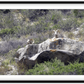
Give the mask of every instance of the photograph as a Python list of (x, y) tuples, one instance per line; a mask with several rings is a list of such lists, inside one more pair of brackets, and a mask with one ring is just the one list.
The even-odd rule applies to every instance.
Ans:
[(1, 4), (0, 7), (0, 78), (1, 80), (5, 80), (10, 78), (16, 80), (20, 79), (21, 80), (25, 79), (32, 80), (49, 80), (63, 80), (63, 79), (67, 80), (71, 79), (71, 80), (75, 79), (79, 79), (83, 80), (84, 70), (84, 46), (83, 48), (84, 42), (84, 37), (83, 39), (84, 33), (84, 4), (78, 4), (80, 5), (74, 4), (26, 4), (17, 4), (14, 3), (10, 4)]
[(84, 37), (83, 39), (84, 33), (84, 10), (82, 9), (0, 9), (0, 74), (3, 75), (84, 75), (84, 56), (83, 58), (84, 52), (84, 46), (83, 48), (84, 42)]

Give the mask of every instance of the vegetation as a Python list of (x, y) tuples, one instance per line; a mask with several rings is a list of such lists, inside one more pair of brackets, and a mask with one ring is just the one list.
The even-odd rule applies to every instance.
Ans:
[[(0, 34), (1, 38), (5, 39), (6, 40), (5, 36), (6, 37), (7, 37), (11, 38), (16, 37), (18, 38), (22, 36), (22, 35), (26, 36), (24, 35), (29, 35), (33, 37), (31, 38), (36, 38), (34, 39), (38, 38), (38, 36), (39, 34), (47, 32), (51, 30), (60, 28), (61, 29), (69, 31), (71, 28), (75, 28), (74, 29), (78, 27), (82, 24), (84, 19), (81, 19), (84, 17), (83, 12), (83, 10), (49, 10), (45, 9), (47, 10), (42, 9), (34, 10), (35, 9), (31, 10), (23, 9), (25, 10), (8, 10), (10, 11), (6, 10), (0, 11), (1, 16), (0, 17), (1, 17), (0, 22)], [(43, 36), (39, 37), (42, 38), (42, 37)], [(48, 36), (45, 37), (48, 38)], [(39, 41), (41, 40), (39, 39), (38, 39)], [(41, 41), (42, 42), (44, 39)], [(79, 17), (80, 16), (82, 17)]]
[(71, 63), (68, 65), (64, 65), (64, 63), (59, 60), (55, 59), (55, 60), (50, 61), (39, 64), (37, 64), (34, 68), (29, 70), (26, 72), (25, 71), (25, 75), (84, 75), (84, 63), (78, 63), (78, 61), (77, 61), (74, 63), (73, 64)]

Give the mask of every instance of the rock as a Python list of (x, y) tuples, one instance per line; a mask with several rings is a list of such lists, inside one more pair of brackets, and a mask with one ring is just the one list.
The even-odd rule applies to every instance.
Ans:
[(17, 50), (16, 56), (18, 59), (18, 57), (22, 52), (24, 49), (25, 48), (21, 48)]
[(45, 61), (50, 61), (51, 59), (55, 59), (57, 56), (57, 59), (59, 59), (66, 64), (68, 64), (68, 62), (74, 62), (76, 59), (77, 61), (77, 59), (79, 56), (72, 53), (68, 51), (64, 50), (48, 50), (50, 51), (45, 51), (40, 54), (37, 58), (37, 62), (40, 63), (44, 62)]
[(84, 51), (78, 56), (80, 56), (79, 61), (80, 62), (84, 62)]
[(8, 65), (9, 69), (5, 74), (6, 75), (18, 75), (17, 69), (12, 65)]
[(23, 63), (29, 67), (30, 68), (31, 68), (37, 63), (41, 63), (45, 61), (52, 60), (50, 59), (55, 59), (57, 56), (57, 59), (59, 59), (66, 64), (70, 63), (68, 62), (73, 62), (77, 60), (78, 58), (80, 62), (84, 61), (84, 59), (82, 59), (84, 55), (84, 44), (83, 42), (70, 39), (66, 38), (50, 38), (52, 39), (47, 39), (47, 40), (39, 44), (29, 44), (27, 45), (23, 48), (21, 48), (17, 51), (18, 55), (17, 57), (18, 63)]

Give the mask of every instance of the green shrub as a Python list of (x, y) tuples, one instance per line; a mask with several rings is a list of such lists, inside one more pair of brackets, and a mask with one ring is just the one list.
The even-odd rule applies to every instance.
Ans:
[(56, 72), (52, 70), (55, 70), (55, 68), (58, 70), (57, 68), (60, 66), (64, 66), (63, 62), (62, 64), (60, 60), (54, 59), (56, 60), (51, 60), (51, 63), (50, 61), (39, 64), (38, 64), (32, 69), (31, 69), (24, 74), (29, 75), (27, 74), (31, 75), (29, 74), (34, 75), (54, 75), (52, 74)]
[(12, 28), (8, 28), (2, 29), (0, 31), (0, 35), (3, 35), (14, 34), (19, 31), (17, 30), (20, 30), (20, 26), (16, 26)]
[(73, 10), (75, 17), (80, 18), (84, 17), (84, 10), (80, 10), (76, 9), (74, 10)]
[(61, 12), (57, 11), (53, 12), (51, 20), (55, 23), (54, 24), (58, 23), (58, 20), (59, 22), (62, 18), (62, 16)]
[(7, 29), (3, 29), (0, 31), (0, 35), (6, 34), (4, 35), (9, 34), (14, 34), (14, 29), (10, 29), (6, 28)]
[(7, 66), (10, 62), (11, 61), (7, 59), (3, 61), (2, 64), (3, 66)]
[(60, 28), (67, 30), (71, 30), (71, 28), (75, 28), (74, 29), (78, 27), (80, 27), (78, 26), (82, 23), (78, 23), (76, 18), (69, 18), (66, 20), (62, 20), (58, 22), (59, 29)]
[(25, 75), (83, 75), (84, 73), (84, 63), (78, 63), (78, 61), (77, 61), (74, 63), (73, 64), (71, 63), (68, 65), (64, 65), (64, 63), (63, 63), (59, 60), (55, 59), (55, 60), (49, 62), (49, 61), (39, 64), (37, 64), (34, 68), (29, 70), (25, 72)]
[(59, 24), (57, 24), (53, 26), (53, 29), (60, 29), (61, 28)]

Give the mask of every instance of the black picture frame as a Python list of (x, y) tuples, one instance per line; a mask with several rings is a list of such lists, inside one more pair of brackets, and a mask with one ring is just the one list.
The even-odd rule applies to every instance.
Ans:
[[(4, 79), (6, 80), (0, 80), (0, 83), (84, 83), (84, 80), (8, 80)], [(84, 4), (84, 1), (0, 1), (0, 4)]]

